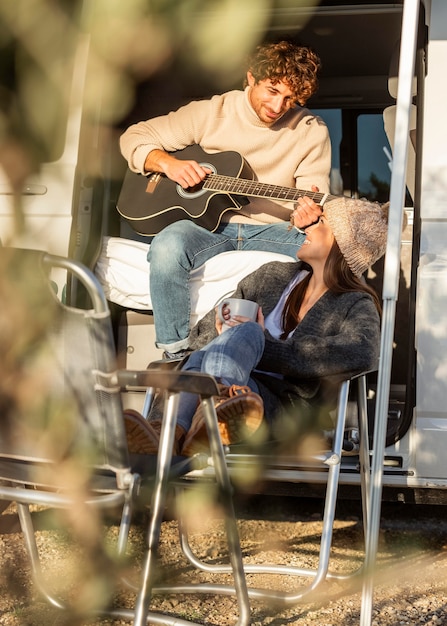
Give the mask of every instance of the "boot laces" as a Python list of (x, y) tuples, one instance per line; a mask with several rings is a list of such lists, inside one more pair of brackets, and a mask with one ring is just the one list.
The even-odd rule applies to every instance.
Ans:
[(229, 395), (230, 397), (234, 397), (238, 395), (242, 395), (246, 394), (251, 393), (251, 389), (247, 386), (233, 385), (229, 387)]

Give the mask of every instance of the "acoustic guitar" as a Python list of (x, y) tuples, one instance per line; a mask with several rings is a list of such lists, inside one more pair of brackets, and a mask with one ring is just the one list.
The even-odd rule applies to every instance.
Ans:
[(127, 170), (117, 203), (117, 210), (130, 224), (137, 233), (152, 237), (169, 224), (182, 219), (192, 220), (212, 232), (218, 228), (224, 212), (239, 210), (243, 205), (248, 203), (250, 197), (261, 197), (294, 203), (301, 197), (308, 196), (321, 206), (327, 201), (336, 197), (327, 194), (268, 184), (255, 181), (253, 173), (246, 161), (239, 153), (231, 151), (208, 154), (197, 144), (172, 153), (177, 159), (194, 160), (212, 172), (198, 186), (185, 189), (162, 174), (156, 173), (146, 176)]

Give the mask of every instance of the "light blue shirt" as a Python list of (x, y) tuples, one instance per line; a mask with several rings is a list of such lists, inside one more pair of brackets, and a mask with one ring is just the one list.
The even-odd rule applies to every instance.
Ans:
[(293, 288), (307, 276), (309, 270), (301, 270), (286, 287), (276, 305), (269, 315), (267, 315), (264, 321), (265, 325), (265, 329), (269, 331), (274, 338), (279, 339), (283, 331), (282, 326), (282, 316), (286, 300)]

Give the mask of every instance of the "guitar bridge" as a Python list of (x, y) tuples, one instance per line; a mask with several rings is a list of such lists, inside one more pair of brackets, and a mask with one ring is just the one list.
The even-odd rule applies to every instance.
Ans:
[(152, 173), (148, 178), (147, 186), (146, 187), (145, 192), (150, 194), (154, 192), (157, 185), (162, 177), (161, 173)]

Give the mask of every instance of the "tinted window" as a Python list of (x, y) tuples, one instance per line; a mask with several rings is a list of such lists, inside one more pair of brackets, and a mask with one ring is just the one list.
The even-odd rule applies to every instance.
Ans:
[[(63, 152), (67, 127), (71, 86), (74, 67), (75, 37), (76, 32), (69, 20), (63, 19), (59, 10), (65, 7), (65, 1), (58, 3), (58, 10), (52, 9), (50, 5), (39, 8), (33, 5), (29, 13), (23, 10), (22, 3), (16, 3), (16, 7), (5, 12), (6, 19), (0, 23), (0, 116), (4, 137), (21, 145), (35, 162), (50, 162), (59, 159)], [(67, 1), (67, 9), (70, 13), (75, 13), (77, 3)]]
[(384, 130), (383, 117), (379, 114), (363, 114), (358, 116), (357, 123), (358, 181), (358, 192), (360, 197), (364, 197), (381, 202), (386, 202), (389, 198), (391, 175), (390, 163), (391, 159), (391, 149)]
[[(344, 194), (353, 195), (383, 202), (389, 199), (391, 172), (390, 166), (391, 152), (390, 146), (384, 130), (382, 113), (373, 113), (359, 112), (354, 110), (342, 112), (342, 109), (314, 109), (315, 113), (319, 115), (327, 124), (331, 139), (332, 153), (331, 176), (331, 193), (338, 195)], [(344, 167), (342, 176), (341, 155), (342, 151), (344, 155)]]

